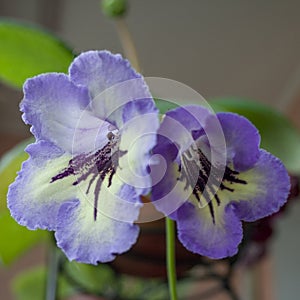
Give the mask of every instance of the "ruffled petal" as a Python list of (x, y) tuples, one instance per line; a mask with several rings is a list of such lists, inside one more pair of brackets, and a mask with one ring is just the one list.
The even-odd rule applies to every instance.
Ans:
[(79, 201), (75, 199), (64, 203), (59, 210), (57, 230), (55, 234), (58, 246), (62, 249), (70, 260), (75, 260), (79, 262), (95, 264), (99, 262), (108, 262), (114, 259), (116, 255), (127, 251), (136, 241), (139, 231), (138, 226), (132, 223), (137, 219), (141, 204), (133, 188), (123, 184), (120, 190), (117, 182), (113, 187), (107, 190), (105, 182), (104, 182), (99, 195), (99, 200), (96, 220), (94, 217), (94, 205), (87, 201)]
[(219, 193), (220, 198), (227, 202), (234, 201), (232, 204), (235, 208), (235, 214), (241, 219), (245, 221), (254, 221), (272, 214), (278, 211), (281, 206), (286, 202), (290, 189), (290, 180), (287, 172), (280, 160), (264, 150), (260, 150), (260, 154), (259, 159), (255, 165), (250, 169), (248, 171), (242, 172), (238, 175), (238, 178), (247, 182), (246, 184), (235, 184), (229, 187), (235, 190), (232, 192), (224, 190)]
[(230, 206), (216, 206), (214, 211), (215, 213), (215, 223), (213, 223), (209, 207), (200, 208), (195, 206), (191, 203), (187, 202), (177, 211), (176, 216), (178, 234), (178, 238), (186, 248), (192, 252), (215, 259), (220, 259), (225, 257), (232, 256), (237, 253), (239, 244), (242, 238), (242, 226), (240, 221), (236, 216), (234, 212), (234, 208)]
[(107, 51), (89, 51), (78, 56), (74, 61), (70, 67), (70, 75), (72, 80), (77, 84), (88, 87), (92, 100), (92, 108), (96, 115), (103, 120), (107, 120), (120, 128), (124, 122), (130, 118), (129, 114), (135, 111), (130, 111), (132, 107), (131, 101), (141, 100), (144, 99), (145, 109), (152, 109), (154, 105), (150, 92), (142, 76), (134, 71), (131, 67), (128, 61), (123, 59), (120, 55), (115, 55)]
[(52, 178), (63, 168), (67, 165), (72, 156), (63, 153), (60, 149), (48, 142), (40, 141), (35, 144), (29, 145), (26, 151), (30, 153), (30, 158), (22, 164), (22, 169), (19, 173), (14, 183), (10, 185), (8, 195), (8, 207), (11, 211), (11, 215), (22, 225), (26, 226), (30, 229), (36, 229), (38, 228), (51, 230), (55, 230), (56, 226), (56, 219), (59, 208), (65, 200), (70, 199), (76, 195), (76, 191), (72, 185), (72, 179), (68, 178), (58, 183), (50, 183)]
[(140, 78), (141, 76), (132, 69), (128, 60), (123, 59), (120, 54), (113, 54), (108, 51), (89, 51), (81, 54), (74, 60), (69, 69), (69, 73), (72, 81), (76, 84), (84, 86), (88, 88), (91, 96), (93, 98), (114, 85), (131, 79)]
[(238, 171), (242, 171), (246, 170), (254, 165), (259, 158), (259, 152), (260, 136), (258, 131), (252, 123), (246, 118), (236, 114), (232, 113), (218, 113), (217, 116), (219, 120), (225, 137), (226, 143), (226, 151), (228, 162), (233, 163), (234, 169)]
[(32, 125), (31, 129), (37, 140), (47, 140), (69, 153), (79, 153), (87, 150), (89, 151), (98, 144), (103, 145), (103, 138), (106, 138), (107, 128), (103, 134), (99, 134), (99, 128), (106, 128), (108, 125), (92, 114), (88, 107), (90, 99), (86, 88), (75, 86), (66, 75), (62, 74), (51, 73), (37, 76), (26, 81), (24, 88), (24, 98), (21, 104), (21, 109), (25, 123)]

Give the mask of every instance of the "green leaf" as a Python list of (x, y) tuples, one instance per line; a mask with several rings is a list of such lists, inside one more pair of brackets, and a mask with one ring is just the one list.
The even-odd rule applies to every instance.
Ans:
[(21, 165), (23, 161), (24, 161), (28, 158), (28, 154), (24, 150), (26, 146), (32, 142), (32, 139), (25, 140), (27, 141), (22, 142), (13, 148), (9, 151), (1, 158), (0, 163), (0, 183), (1, 181), (0, 190), (0, 212), (6, 208), (6, 199), (8, 187), (14, 180), (17, 174), (17, 171), (21, 170)]
[(74, 283), (78, 284), (78, 286), (83, 288), (90, 293), (94, 293), (97, 294), (101, 291), (101, 294), (113, 294), (117, 286), (116, 279), (115, 275), (113, 271), (108, 265), (102, 264), (95, 266), (74, 262), (67, 261), (65, 265), (65, 271)]
[(1, 233), (0, 246), (0, 261), (4, 264), (9, 264), (31, 247), (45, 237), (47, 233), (43, 231), (30, 231), (24, 227), (17, 224), (17, 222), (11, 217), (6, 205), (6, 198), (8, 187), (14, 180), (18, 171), (20, 170), (22, 162), (28, 158), (28, 154), (24, 152), (24, 148), (33, 140), (29, 139), (21, 143), (8, 152), (1, 158), (0, 165), (0, 222)]
[[(121, 299), (130, 299), (135, 300), (133, 299), (150, 300), (161, 300), (168, 299), (169, 293), (167, 283), (159, 279), (152, 278), (146, 279), (137, 277), (123, 276), (123, 283), (121, 287), (120, 293)], [(183, 297), (179, 299), (186, 299)], [(179, 286), (179, 281), (177, 286)]]
[[(39, 266), (26, 271), (20, 274), (14, 279), (12, 283), (12, 287), (14, 294), (16, 300), (45, 300), (46, 278), (47, 274), (45, 266)], [(69, 297), (75, 293), (73, 287), (68, 283), (64, 277), (60, 275), (58, 279), (58, 299), (65, 299)]]
[(44, 267), (39, 267), (34, 269), (23, 272), (15, 277), (12, 283), (12, 287), (14, 294), (16, 300), (30, 300), (32, 299), (41, 300), (45, 298), (46, 271)]
[[(164, 283), (161, 287), (161, 281), (157, 280), (146, 280), (121, 274), (117, 275), (110, 266), (106, 264), (102, 264), (95, 266), (74, 262), (67, 262), (65, 264), (65, 272), (74, 284), (78, 286), (78, 288), (92, 294), (100, 294), (106, 296), (110, 299), (112, 298), (131, 299), (155, 299), (159, 300), (166, 299), (169, 291)], [(147, 293), (143, 292), (147, 289)]]
[(209, 103), (216, 112), (224, 111), (225, 112), (234, 112), (244, 116), (250, 120), (258, 129), (261, 135), (261, 147), (265, 149), (282, 160), (288, 170), (292, 173), (300, 173), (300, 134), (290, 121), (284, 115), (269, 107), (260, 103), (243, 99), (231, 98), (224, 98), (222, 99), (216, 99), (209, 102)]
[(0, 260), (2, 264), (8, 264), (12, 262), (21, 255), (27, 250), (37, 243), (44, 239), (47, 234), (47, 232), (41, 230), (33, 231), (28, 230), (26, 227), (21, 226), (11, 217), (9, 212), (5, 211), (0, 214), (0, 226), (1, 230), (0, 249)]
[(50, 72), (67, 72), (69, 66), (74, 57), (72, 51), (61, 41), (53, 35), (36, 26), (1, 18), (0, 23), (0, 78), (6, 83), (18, 88), (21, 88), (26, 79), (41, 73)]

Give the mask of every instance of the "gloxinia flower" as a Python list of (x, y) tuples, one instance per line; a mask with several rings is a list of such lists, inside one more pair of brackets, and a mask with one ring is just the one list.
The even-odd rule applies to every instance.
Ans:
[(152, 166), (152, 174), (155, 184), (152, 191), (152, 198), (157, 209), (176, 221), (179, 241), (190, 251), (216, 259), (234, 255), (238, 250), (238, 246), (242, 239), (242, 221), (254, 221), (278, 211), (281, 206), (285, 203), (290, 189), (290, 183), (288, 174), (280, 160), (264, 150), (259, 148), (260, 138), (258, 131), (246, 118), (232, 113), (219, 113), (215, 115), (203, 107), (197, 106), (186, 106), (167, 112), (158, 131), (158, 143), (153, 151), (166, 167), (163, 171), (157, 166)]
[(78, 56), (69, 68), (69, 75), (55, 73), (43, 74), (27, 80), (24, 86), (24, 98), (21, 104), (21, 109), (25, 123), (32, 125), (31, 130), (36, 139), (35, 143), (28, 146), (26, 150), (31, 156), (23, 165), (14, 183), (10, 186), (8, 196), (8, 206), (12, 215), (20, 224), (32, 229), (40, 228), (54, 231), (58, 246), (64, 251), (70, 260), (94, 264), (113, 260), (117, 254), (127, 251), (137, 239), (139, 228), (133, 223), (137, 218), (142, 204), (139, 195), (148, 193), (151, 183), (148, 167), (149, 152), (156, 143), (156, 131), (159, 126), (158, 113), (148, 89), (142, 77), (131, 68), (128, 62), (119, 55), (114, 55), (106, 51), (89, 51)]

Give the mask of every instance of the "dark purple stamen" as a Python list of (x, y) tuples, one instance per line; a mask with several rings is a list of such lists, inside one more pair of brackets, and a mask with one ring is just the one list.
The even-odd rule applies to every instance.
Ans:
[[(202, 206), (201, 200), (201, 196), (204, 196), (204, 198), (209, 207), (209, 208), (213, 223), (215, 224), (215, 218), (214, 205), (213, 200), (215, 200), (217, 206), (221, 205), (221, 200), (217, 194), (217, 189), (219, 186), (221, 190), (226, 190), (231, 192), (235, 192), (233, 188), (228, 187), (227, 183), (231, 184), (235, 183), (242, 184), (247, 184), (247, 182), (238, 178), (239, 172), (233, 170), (226, 166), (224, 173), (222, 178), (220, 178), (217, 167), (213, 166), (203, 152), (198, 148), (199, 166), (195, 160), (188, 159), (186, 153), (181, 156), (181, 163), (186, 167), (182, 168), (180, 165), (179, 171), (181, 171), (181, 175), (178, 180), (186, 179), (186, 190), (189, 186), (193, 186), (193, 194)], [(213, 199), (210, 198), (209, 194), (215, 195)], [(204, 193), (205, 188), (207, 188), (207, 192)]]
[(108, 183), (107, 187), (111, 186), (113, 177), (118, 166), (118, 158), (126, 153), (119, 150), (112, 151), (116, 144), (115, 135), (111, 132), (107, 135), (109, 142), (101, 149), (90, 153), (77, 155), (69, 161), (68, 167), (64, 169), (58, 174), (51, 179), (51, 183), (69, 176), (76, 176), (76, 180), (72, 183), (74, 186), (79, 184), (85, 180), (90, 176), (93, 176), (89, 180), (88, 187), (85, 194), (88, 194), (92, 185), (96, 179), (96, 184), (94, 192), (94, 220), (96, 221), (97, 217), (97, 213), (98, 201), (101, 186), (105, 178), (108, 176)]

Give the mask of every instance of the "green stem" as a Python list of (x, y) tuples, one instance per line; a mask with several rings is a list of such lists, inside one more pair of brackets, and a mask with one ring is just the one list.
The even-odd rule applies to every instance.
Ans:
[(54, 235), (49, 243), (48, 258), (48, 271), (46, 287), (46, 295), (45, 299), (48, 300), (56, 300), (57, 298), (57, 284), (59, 268), (59, 264), (60, 256), (55, 242)]
[(177, 300), (176, 277), (176, 267), (175, 246), (175, 228), (174, 221), (168, 218), (166, 218), (166, 244), (167, 266), (168, 284), (169, 286), (170, 300)]
[(116, 28), (122, 45), (123, 50), (125, 55), (131, 63), (137, 72), (141, 72), (141, 70), (138, 57), (136, 48), (133, 39), (126, 22), (124, 18), (116, 18), (115, 21)]

